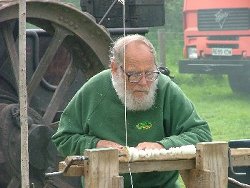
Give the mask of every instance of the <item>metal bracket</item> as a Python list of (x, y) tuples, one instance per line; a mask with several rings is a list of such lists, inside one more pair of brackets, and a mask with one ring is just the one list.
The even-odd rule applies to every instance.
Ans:
[(60, 175), (67, 172), (69, 168), (73, 163), (77, 161), (81, 161), (88, 160), (88, 157), (82, 156), (73, 156), (75, 157), (71, 159), (67, 164), (65, 168), (61, 171), (57, 172), (45, 173), (45, 177), (55, 176)]

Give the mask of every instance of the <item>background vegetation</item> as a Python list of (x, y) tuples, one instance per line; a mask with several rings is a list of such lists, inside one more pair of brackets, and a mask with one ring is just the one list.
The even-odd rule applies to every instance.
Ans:
[[(165, 32), (166, 40), (166, 65), (171, 70), (171, 74), (175, 76), (174, 80), (182, 89), (193, 102), (201, 116), (209, 123), (212, 133), (214, 141), (225, 141), (241, 139), (250, 139), (250, 95), (237, 94), (232, 92), (229, 86), (226, 75), (187, 75), (178, 73), (178, 60), (182, 59), (182, 48), (183, 44), (182, 33), (182, 0), (166, 0), (166, 23), (164, 26), (150, 29), (150, 31), (147, 35), (153, 43), (159, 52), (159, 44), (157, 38), (157, 31), (160, 29)], [(68, 1), (79, 7), (79, 0)]]

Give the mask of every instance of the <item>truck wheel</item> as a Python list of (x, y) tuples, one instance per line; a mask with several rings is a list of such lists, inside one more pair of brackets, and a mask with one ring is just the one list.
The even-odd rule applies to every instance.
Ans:
[(250, 71), (246, 71), (244, 72), (232, 74), (229, 74), (228, 77), (229, 83), (231, 88), (233, 92), (239, 93), (243, 93), (250, 94)]

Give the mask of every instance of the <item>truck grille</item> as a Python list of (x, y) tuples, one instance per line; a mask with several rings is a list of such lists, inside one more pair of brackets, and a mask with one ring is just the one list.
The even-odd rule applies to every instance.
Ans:
[(250, 9), (244, 8), (240, 8), (242, 9), (220, 9), (200, 10), (198, 12), (198, 27), (200, 31), (204, 31), (225, 30), (246, 30), (250, 29)]
[(233, 35), (224, 35), (222, 36), (208, 36), (208, 40), (218, 40), (233, 41), (238, 41), (239, 40), (239, 36)]
[(239, 45), (237, 44), (208, 44), (207, 47), (210, 48), (227, 48), (238, 49), (239, 47)]

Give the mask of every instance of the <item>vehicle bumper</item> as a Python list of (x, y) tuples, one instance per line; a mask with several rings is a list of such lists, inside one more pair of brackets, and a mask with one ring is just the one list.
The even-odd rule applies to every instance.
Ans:
[(246, 69), (250, 69), (250, 60), (199, 60), (201, 59), (195, 60), (185, 59), (179, 61), (179, 72), (182, 73), (204, 74), (232, 74), (236, 72), (238, 73), (242, 71), (243, 73)]

